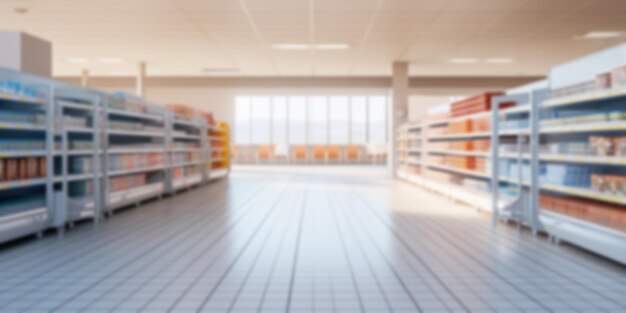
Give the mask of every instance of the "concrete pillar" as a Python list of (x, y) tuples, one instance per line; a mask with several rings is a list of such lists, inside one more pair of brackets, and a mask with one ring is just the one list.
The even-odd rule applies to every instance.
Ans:
[(145, 98), (145, 93), (146, 89), (145, 87), (146, 67), (146, 63), (141, 61), (138, 65), (138, 73), (136, 79), (136, 92), (137, 96)]
[(87, 88), (89, 85), (89, 70), (85, 69), (84, 68), (81, 72), (81, 86), (85, 88)]
[(407, 122), (407, 115), (409, 95), (409, 63), (405, 61), (397, 61), (392, 64), (392, 83), (390, 112), (389, 121), (389, 149), (388, 168), (392, 176), (396, 176), (397, 160), (396, 150), (397, 148), (397, 134), (396, 129), (401, 125)]

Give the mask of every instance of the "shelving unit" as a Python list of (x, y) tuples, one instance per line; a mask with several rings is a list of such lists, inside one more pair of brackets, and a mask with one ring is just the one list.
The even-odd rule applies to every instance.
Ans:
[(208, 139), (210, 143), (210, 156), (209, 160), (210, 164), (209, 169), (209, 180), (212, 180), (222, 178), (228, 175), (230, 171), (230, 132), (228, 124), (224, 122), (218, 122), (214, 125), (209, 125), (208, 130)]
[[(535, 205), (537, 198), (533, 188), (537, 183), (537, 178), (532, 173), (538, 172), (538, 164), (536, 150), (539, 143), (535, 124), (538, 114), (537, 108), (545, 99), (547, 95), (547, 81), (540, 81), (508, 91), (506, 95), (495, 97), (492, 113), (492, 145), (498, 149), (491, 149), (492, 168), (491, 173), (492, 216), (494, 227), (499, 219), (514, 221), (520, 226), (530, 227), (535, 233), (541, 229), (537, 217), (537, 209)], [(513, 106), (500, 109), (504, 103), (514, 104)]]
[(100, 124), (102, 120), (100, 100), (102, 96), (98, 93), (71, 86), (56, 83), (55, 88), (55, 132), (56, 142), (60, 146), (55, 155), (55, 204), (61, 207), (56, 209), (51, 226), (62, 229), (65, 224), (88, 218), (98, 221), (101, 211), (101, 186), (102, 170), (100, 166), (102, 157), (101, 132)]
[(91, 219), (97, 223), (102, 215), (111, 215), (115, 210), (165, 195), (228, 175), (230, 168), (229, 130), (226, 122), (211, 126), (212, 115), (187, 108), (194, 116), (175, 114), (164, 107), (147, 103), (142, 99), (122, 94), (108, 94), (0, 68), (0, 243), (31, 234), (40, 233), (47, 228), (55, 228), (61, 233), (78, 220)]
[(169, 173), (170, 177), (168, 187), (168, 192), (173, 193), (179, 190), (200, 184), (206, 182), (208, 178), (204, 165), (206, 161), (206, 153), (204, 153), (207, 145), (206, 136), (206, 127), (201, 118), (197, 117), (180, 115), (172, 111), (171, 118), (171, 134), (169, 134)]
[(137, 205), (143, 201), (152, 198), (159, 197), (166, 192), (167, 152), (167, 109), (147, 103), (140, 99), (124, 95), (113, 95), (107, 97), (103, 105), (104, 123), (103, 127), (105, 156), (104, 161), (104, 189), (105, 193), (104, 206), (104, 212), (110, 214), (114, 211), (129, 205)]
[(422, 125), (419, 123), (411, 123), (402, 126), (397, 129), (397, 142), (398, 140), (397, 149), (397, 160), (398, 164), (397, 168), (399, 172), (404, 172), (412, 174), (420, 174), (422, 165), (421, 163), (422, 151)]
[[(435, 108), (421, 125), (405, 125), (398, 129), (398, 136), (399, 140), (397, 155), (402, 156), (407, 154), (407, 147), (402, 144), (404, 139), (414, 136), (418, 137), (420, 162), (411, 164), (400, 156), (397, 176), (429, 190), (441, 193), (455, 200), (466, 203), (478, 209), (486, 211), (490, 210), (489, 193), (489, 169), (487, 165), (490, 155), (488, 142), (491, 135), (488, 125), (484, 123), (490, 119), (490, 112), (484, 111), (461, 113), (455, 111), (455, 116), (451, 113), (453, 106), (457, 108), (464, 105), (462, 101), (454, 103), (448, 103)], [(408, 129), (420, 129), (419, 136), (411, 134)], [(468, 128), (464, 129), (457, 127), (464, 124), (472, 124)]]
[(52, 130), (54, 113), (52, 102), (54, 91), (45, 80), (26, 74), (0, 68), (0, 152), (0, 217), (0, 243), (30, 234), (40, 233), (47, 227), (54, 212), (53, 180), (52, 174), (54, 138)]

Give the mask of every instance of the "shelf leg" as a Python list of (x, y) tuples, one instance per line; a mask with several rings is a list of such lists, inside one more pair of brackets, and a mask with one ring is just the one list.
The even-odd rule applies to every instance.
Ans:
[(43, 231), (38, 231), (36, 234), (37, 239), (39, 239), (43, 238)]

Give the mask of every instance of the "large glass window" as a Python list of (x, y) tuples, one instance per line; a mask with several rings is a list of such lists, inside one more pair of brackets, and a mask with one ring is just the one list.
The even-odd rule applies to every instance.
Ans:
[(367, 112), (367, 97), (356, 96), (351, 98), (351, 144), (363, 144), (367, 143)]
[(349, 97), (331, 97), (329, 100), (329, 104), (328, 108), (329, 112), (329, 143), (334, 144), (348, 144), (349, 142), (350, 121), (349, 110)]
[(287, 105), (287, 97), (274, 97), (272, 104), (272, 144), (287, 144), (288, 142), (287, 133), (288, 135), (288, 126)]
[(309, 101), (308, 108), (308, 144), (328, 144), (328, 128), (327, 101), (327, 97), (311, 97)]
[(235, 100), (235, 144), (245, 145), (250, 144), (266, 145), (270, 144), (283, 145), (287, 144), (318, 145), (335, 144), (340, 145), (351, 144), (386, 143), (388, 136), (388, 98), (382, 95), (366, 96), (279, 96), (238, 96)]
[(306, 101), (306, 97), (299, 96), (289, 97), (289, 144), (306, 144), (307, 142), (306, 130), (307, 118)]
[(237, 97), (235, 101), (235, 144), (248, 144), (251, 142), (250, 133), (251, 129), (250, 108), (250, 97)]
[(270, 103), (270, 97), (251, 97), (251, 143), (256, 144), (265, 144), (269, 143), (271, 138), (270, 125), (271, 120)]
[(380, 96), (373, 96), (369, 98), (369, 106), (368, 104), (369, 112), (368, 117), (369, 121), (368, 126), (368, 143), (381, 144), (386, 142), (387, 132), (386, 122), (387, 104), (386, 97)]

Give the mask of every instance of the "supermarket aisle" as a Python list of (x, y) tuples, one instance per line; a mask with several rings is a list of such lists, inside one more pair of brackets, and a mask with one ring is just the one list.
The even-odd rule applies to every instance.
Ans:
[(235, 170), (231, 179), (118, 214), (95, 229), (84, 224), (61, 240), (51, 236), (0, 250), (0, 312), (626, 312), (626, 270), (566, 246), (556, 247), (541, 239), (519, 234), (511, 227), (489, 228), (489, 218), (403, 183), (389, 181), (380, 169), (353, 167), (242, 167)]

